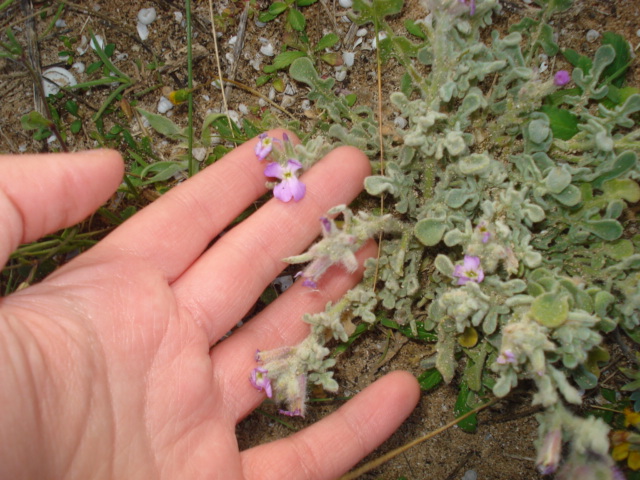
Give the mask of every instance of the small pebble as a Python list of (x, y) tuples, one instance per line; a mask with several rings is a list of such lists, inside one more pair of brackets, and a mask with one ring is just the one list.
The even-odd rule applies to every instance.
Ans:
[(272, 282), (272, 283), (274, 287), (278, 288), (280, 292), (284, 292), (285, 291), (293, 284), (294, 280), (292, 276), (290, 275), (286, 275), (278, 277)]
[(152, 7), (148, 8), (144, 8), (139, 11), (137, 16), (139, 22), (145, 25), (149, 25), (155, 21), (157, 17), (155, 8)]
[(149, 30), (147, 25), (140, 22), (138, 22), (136, 28), (137, 26), (137, 31), (139, 36), (142, 41), (146, 41), (148, 39), (149, 35)]
[(404, 117), (398, 116), (394, 118), (394, 125), (400, 129), (404, 129), (407, 125), (408, 122), (407, 121)]
[(338, 0), (339, 5), (343, 8), (351, 8), (353, 4), (353, 1), (351, 0)]
[(357, 29), (356, 36), (361, 37), (365, 36), (368, 32), (369, 31), (365, 28), (362, 28), (358, 30)]
[(160, 114), (162, 114), (166, 113), (173, 108), (173, 104), (166, 98), (163, 95), (159, 100), (158, 104), (157, 109)]
[(473, 470), (467, 470), (464, 474), (462, 478), (462, 480), (477, 480), (478, 476), (477, 477), (477, 472)]
[(586, 34), (586, 40), (589, 42), (593, 42), (597, 40), (600, 36), (600, 33), (597, 31), (593, 29), (590, 29)]

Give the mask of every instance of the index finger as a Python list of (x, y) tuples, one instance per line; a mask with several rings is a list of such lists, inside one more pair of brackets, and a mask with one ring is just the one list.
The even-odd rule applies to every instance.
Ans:
[[(161, 272), (170, 284), (207, 248), (210, 241), (217, 235), (248, 206), (266, 192), (263, 162), (257, 161), (254, 149), (259, 139), (255, 138), (238, 147), (213, 164), (183, 183), (179, 185), (139, 212), (108, 236), (95, 249), (113, 249), (141, 259)], [(281, 138), (285, 130), (275, 130), (267, 133), (272, 137)], [(290, 138), (296, 139), (291, 133), (287, 132)]]

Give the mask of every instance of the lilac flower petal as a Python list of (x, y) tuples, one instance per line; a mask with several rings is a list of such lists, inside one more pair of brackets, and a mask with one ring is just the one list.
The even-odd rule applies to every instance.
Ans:
[(555, 74), (554, 79), (554, 84), (557, 86), (563, 86), (569, 83), (570, 79), (570, 75), (568, 71), (564, 70), (560, 70)]
[(316, 282), (309, 278), (305, 278), (302, 283), (302, 285), (310, 288), (317, 289), (317, 285), (318, 286)]
[(477, 270), (480, 266), (480, 261), (479, 257), (469, 255), (465, 255), (463, 264), (463, 268), (468, 271), (471, 270)]
[(325, 236), (330, 234), (332, 230), (332, 227), (331, 222), (328, 218), (324, 217), (320, 218), (322, 229), (323, 235)]
[(257, 157), (260, 161), (264, 160), (271, 152), (273, 148), (273, 140), (270, 136), (269, 138), (266, 133), (264, 133), (259, 135), (259, 140), (254, 149), (255, 153)]
[(302, 168), (302, 164), (298, 161), (294, 159), (289, 159), (287, 163), (288, 169), (289, 171), (294, 172), (301, 168)]
[(276, 162), (271, 162), (266, 166), (264, 171), (264, 175), (268, 177), (272, 177), (282, 179), (283, 177), (283, 168)]
[(272, 388), (270, 380), (267, 375), (268, 371), (262, 367), (257, 367), (252, 370), (250, 376), (250, 382), (254, 388), (255, 388), (259, 391), (264, 391), (269, 399), (273, 394)]

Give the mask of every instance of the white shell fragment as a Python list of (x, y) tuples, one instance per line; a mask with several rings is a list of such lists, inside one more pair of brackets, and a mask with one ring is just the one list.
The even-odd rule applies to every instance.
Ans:
[(147, 40), (149, 35), (149, 30), (147, 25), (139, 22), (137, 24), (137, 31), (140, 38), (143, 41)]
[(259, 52), (266, 56), (270, 57), (275, 55), (275, 50), (273, 45), (269, 42), (261, 47)]
[(338, 0), (339, 5), (343, 8), (351, 8), (353, 4), (353, 1), (351, 0)]
[(586, 34), (586, 40), (589, 42), (593, 42), (597, 40), (600, 36), (600, 33), (597, 31), (593, 29), (590, 29)]
[(173, 108), (173, 105), (166, 97), (162, 96), (159, 101), (158, 104), (157, 109), (160, 114), (163, 114), (167, 112)]
[(152, 7), (148, 8), (144, 8), (139, 11), (137, 16), (139, 23), (145, 25), (149, 25), (156, 20), (157, 16), (155, 8)]
[(95, 41), (92, 39), (90, 42), (91, 48), (96, 51), (96, 44), (102, 50), (104, 49), (105, 45), (105, 41), (103, 37), (99, 35), (95, 35)]
[(354, 65), (355, 57), (355, 53), (353, 52), (344, 51), (342, 54), (344, 65), (348, 67), (352, 67)]
[(45, 98), (46, 97), (57, 94), (60, 90), (61, 87), (77, 85), (77, 81), (73, 74), (67, 70), (61, 67), (52, 67), (43, 72), (43, 85)]

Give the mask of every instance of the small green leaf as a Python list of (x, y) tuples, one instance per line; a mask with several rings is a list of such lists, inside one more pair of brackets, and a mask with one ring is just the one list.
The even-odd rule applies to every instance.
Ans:
[(418, 380), (420, 387), (422, 391), (427, 391), (432, 389), (441, 384), (443, 380), (441, 373), (435, 368), (427, 370), (418, 376)]
[(603, 72), (603, 78), (611, 79), (611, 83), (617, 87), (621, 87), (625, 80), (624, 75), (630, 66), (631, 54), (630, 46), (626, 39), (622, 35), (612, 32), (604, 32), (602, 39), (602, 45), (611, 45), (615, 51), (615, 60), (605, 68)]
[(356, 94), (352, 93), (350, 93), (345, 96), (348, 106), (352, 106), (356, 103), (357, 99), (357, 98)]
[(587, 56), (581, 55), (572, 49), (565, 49), (562, 53), (566, 60), (575, 67), (580, 69), (586, 74), (588, 74), (591, 68), (593, 63), (591, 59)]
[(354, 18), (355, 23), (362, 25), (370, 22), (380, 26), (380, 21), (386, 16), (398, 14), (402, 11), (403, 4), (403, 0), (373, 0), (371, 3), (366, 0), (354, 0), (352, 8), (359, 15)]
[(27, 114), (21, 117), (21, 124), (23, 129), (28, 130), (32, 130), (42, 128), (48, 128), (52, 126), (52, 122), (36, 111), (32, 111)]
[(427, 38), (426, 34), (422, 30), (420, 26), (412, 19), (405, 19), (404, 25), (407, 31), (411, 34), (425, 41)]
[(271, 14), (274, 15), (278, 15), (284, 12), (287, 8), (287, 4), (283, 2), (273, 2), (269, 7), (267, 11)]
[(306, 20), (303, 14), (299, 11), (292, 7), (289, 11), (287, 20), (289, 24), (295, 31), (301, 32), (305, 30), (306, 24)]
[(578, 133), (578, 117), (570, 111), (553, 106), (545, 105), (540, 108), (541, 112), (545, 113), (548, 117), (550, 122), (550, 126), (554, 137), (563, 140), (568, 140)]
[(553, 292), (547, 292), (535, 298), (531, 306), (530, 312), (534, 319), (539, 323), (550, 328), (554, 328), (563, 324), (566, 320), (569, 310), (568, 296)]
[(114, 54), (116, 46), (112, 43), (110, 43), (106, 45), (104, 49), (104, 52), (107, 57), (111, 57)]
[(79, 108), (78, 104), (75, 101), (69, 100), (65, 102), (65, 109), (71, 114), (75, 116), (79, 115), (78, 114)]
[(635, 203), (640, 201), (640, 187), (633, 179), (613, 179), (606, 182), (602, 185), (602, 189), (607, 197), (612, 198), (622, 199), (630, 203)]
[(82, 127), (82, 121), (79, 119), (75, 119), (70, 125), (70, 129), (73, 134), (75, 134), (79, 133)]
[(263, 69), (265, 73), (272, 73), (278, 70), (286, 68), (290, 65), (297, 59), (306, 56), (305, 53), (297, 50), (293, 50), (280, 53), (280, 54), (275, 57), (273, 63), (264, 67)]
[(604, 240), (610, 241), (617, 240), (623, 234), (623, 227), (617, 220), (609, 219), (605, 219), (601, 220), (597, 220), (585, 222), (584, 227), (586, 230)]
[(339, 36), (334, 33), (330, 33), (323, 36), (318, 42), (314, 48), (314, 51), (319, 51), (323, 50), (327, 48), (331, 48), (339, 42)]
[(417, 239), (426, 246), (433, 246), (440, 242), (446, 230), (446, 225), (442, 220), (436, 219), (422, 219), (416, 223), (414, 233)]
[(309, 6), (317, 2), (317, 0), (296, 0), (296, 2), (295, 2), (297, 6), (302, 7)]
[(103, 64), (102, 61), (98, 61), (91, 64), (86, 68), (85, 72), (88, 76), (89, 75), (97, 71), (101, 68)]
[(381, 325), (398, 331), (404, 336), (413, 340), (418, 340), (426, 342), (437, 342), (437, 335), (426, 330), (423, 322), (416, 322), (415, 327), (415, 334), (410, 324), (402, 325), (393, 320), (383, 317), (380, 321)]
[(554, 56), (558, 53), (559, 48), (553, 37), (553, 30), (551, 26), (545, 23), (542, 27), (540, 31), (540, 35), (537, 42), (548, 56)]
[(273, 75), (263, 75), (259, 77), (258, 77), (255, 82), (257, 87), (258, 87), (265, 85), (272, 77), (273, 79)]
[[(466, 382), (461, 382), (460, 390), (454, 407), (454, 415), (458, 418), (474, 409), (467, 404), (470, 400), (470, 390)], [(474, 414), (457, 423), (459, 428), (468, 433), (474, 433), (477, 428), (477, 414)]]
[(135, 109), (148, 120), (151, 127), (159, 133), (172, 139), (182, 141), (186, 139), (185, 129), (181, 128), (166, 117), (162, 115), (155, 114), (139, 108)]
[(267, 11), (259, 12), (258, 19), (260, 22), (267, 23), (273, 20), (278, 16), (277, 14), (273, 14)]

